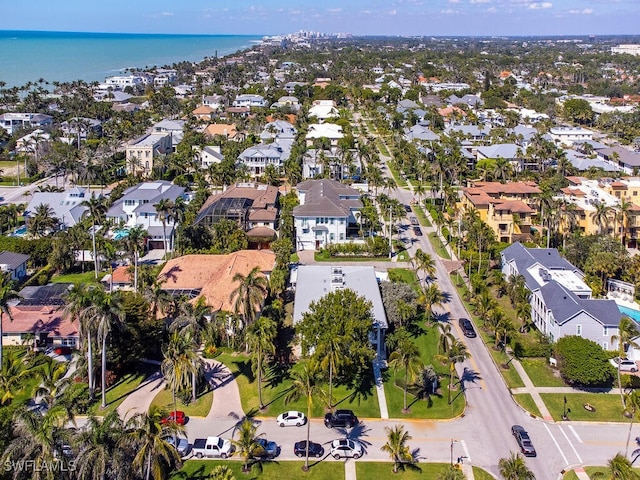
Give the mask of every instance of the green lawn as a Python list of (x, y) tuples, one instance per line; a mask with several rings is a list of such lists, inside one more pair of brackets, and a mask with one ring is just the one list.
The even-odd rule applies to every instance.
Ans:
[(334, 480), (344, 479), (344, 462), (323, 462), (310, 459), (310, 469), (306, 473), (302, 471), (303, 461), (264, 462), (262, 472), (256, 467), (248, 474), (242, 472), (242, 461), (190, 460), (186, 461), (181, 469), (169, 478), (173, 480), (205, 480), (209, 478), (209, 474), (216, 465), (228, 465), (236, 479), (250, 479), (277, 480), (285, 479)]
[(480, 467), (473, 466), (472, 468), (475, 480), (495, 480), (493, 476), (483, 469), (479, 468)]
[(425, 226), (430, 227), (432, 226), (422, 207), (419, 205), (415, 205), (414, 204), (413, 209), (421, 225)]
[[(597, 473), (599, 473), (606, 475), (600, 478), (611, 478), (606, 474), (609, 474), (609, 469), (603, 466), (588, 466), (584, 467), (585, 471), (589, 476), (591, 478), (598, 478), (593, 476)], [(577, 479), (578, 478), (575, 472), (571, 471), (575, 477), (564, 477), (570, 479), (568, 480), (573, 480), (573, 478)], [(640, 474), (640, 468), (632, 468), (638, 474)]]
[(534, 415), (538, 417), (542, 417), (542, 416), (530, 393), (526, 393), (524, 394), (517, 394), (513, 395), (515, 401), (527, 411)]
[(97, 403), (92, 406), (89, 413), (101, 416), (105, 415), (118, 407), (130, 393), (136, 389), (153, 370), (148, 367), (142, 367), (140, 371), (124, 375), (113, 385), (107, 390), (106, 395), (107, 406), (105, 410), (100, 408), (100, 391), (96, 392)]
[(419, 471), (407, 469), (396, 474), (393, 473), (393, 464), (389, 462), (372, 462), (358, 461), (356, 464), (356, 474), (358, 479), (392, 479), (399, 478), (407, 480), (422, 479), (435, 479), (441, 473), (445, 471), (449, 465), (445, 463), (418, 463), (417, 466), (420, 470)]
[[(52, 277), (51, 282), (56, 283), (62, 283), (85, 284), (96, 284), (98, 283), (95, 278), (95, 272), (92, 270), (86, 272), (80, 273), (73, 273), (56, 275)], [(99, 279), (103, 277), (105, 274), (99, 271)]]
[(451, 259), (451, 257), (440, 238), (436, 232), (429, 233), (429, 238), (436, 253), (439, 257), (447, 259)]
[(566, 385), (560, 377), (554, 375), (553, 370), (548, 364), (546, 358), (522, 358), (520, 361), (534, 385), (538, 387), (565, 387)]
[(465, 403), (465, 398), (458, 387), (451, 391), (452, 404), (448, 405), (448, 391), (449, 379), (447, 366), (433, 360), (433, 356), (437, 351), (437, 329), (433, 326), (414, 340), (420, 352), (422, 362), (425, 366), (431, 364), (441, 377), (440, 396), (433, 394), (429, 400), (419, 399), (408, 392), (407, 397), (407, 402), (410, 409), (410, 413), (403, 413), (403, 395), (404, 371), (401, 367), (395, 373), (392, 368), (387, 370), (387, 377), (384, 383), (385, 393), (390, 418), (426, 418), (433, 419), (452, 418), (458, 416), (464, 411)]
[(387, 271), (390, 281), (399, 282), (405, 283), (410, 285), (416, 292), (420, 292), (420, 287), (418, 279), (415, 272), (413, 270), (401, 268), (389, 268)]
[[(196, 402), (186, 405), (182, 403), (178, 397), (177, 402), (177, 410), (184, 411), (187, 416), (194, 417), (206, 417), (211, 409), (213, 398), (213, 391), (208, 391), (197, 397)], [(172, 393), (170, 389), (164, 389), (158, 393), (152, 402), (152, 405), (157, 405), (171, 411), (174, 410), (173, 403)]]
[(564, 480), (579, 480), (579, 479), (576, 473), (572, 470), (564, 474), (563, 479)]
[[(307, 413), (306, 400), (302, 398), (285, 406), (284, 399), (291, 388), (290, 371), (274, 371), (264, 382), (263, 389), (263, 400), (266, 405), (265, 411), (259, 411), (259, 406), (257, 382), (252, 372), (250, 357), (245, 355), (222, 354), (216, 358), (228, 367), (236, 378), (240, 392), (243, 409), (246, 413), (252, 413), (262, 416), (270, 416), (274, 417), (286, 410), (298, 410)], [(370, 379), (370, 385), (357, 395), (344, 386), (334, 384), (333, 388), (334, 404), (340, 408), (347, 408), (353, 410), (358, 417), (365, 418), (380, 418), (379, 406), (374, 386), (373, 379)], [(322, 418), (325, 412), (325, 405), (319, 400), (315, 400), (311, 417)], [(301, 361), (290, 368), (294, 370), (300, 370), (306, 361)]]
[[(541, 397), (555, 420), (558, 421), (562, 418), (564, 406), (564, 396), (567, 400), (567, 408), (571, 410), (568, 415), (569, 419), (574, 421), (627, 422), (622, 413), (621, 399), (619, 395), (600, 393), (549, 394), (541, 393)], [(588, 403), (595, 407), (596, 411), (592, 412), (587, 411), (583, 406)]]

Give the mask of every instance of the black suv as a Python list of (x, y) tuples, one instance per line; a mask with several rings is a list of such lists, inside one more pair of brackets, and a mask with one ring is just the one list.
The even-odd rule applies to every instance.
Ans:
[(470, 338), (474, 338), (476, 337), (476, 333), (472, 324), (470, 320), (465, 318), (460, 318), (459, 321), (459, 325), (462, 331), (465, 336)]
[(324, 419), (324, 423), (327, 428), (342, 427), (350, 428), (354, 426), (358, 423), (358, 419), (355, 415), (351, 410), (341, 410), (339, 409), (332, 413), (326, 413)]

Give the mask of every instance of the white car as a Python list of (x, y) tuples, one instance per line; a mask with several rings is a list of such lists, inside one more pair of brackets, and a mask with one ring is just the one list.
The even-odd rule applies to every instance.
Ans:
[(618, 356), (610, 361), (613, 366), (620, 369), (621, 372), (630, 372), (634, 373), (638, 371), (638, 367), (635, 361), (627, 359), (623, 359), (621, 360)]
[(361, 443), (356, 440), (344, 439), (337, 439), (332, 442), (331, 447), (331, 454), (335, 459), (346, 458), (352, 458), (357, 459), (361, 457), (363, 453), (363, 448)]
[(296, 411), (288, 411), (279, 415), (276, 420), (277, 424), (281, 427), (290, 426), (300, 426), (305, 424), (307, 420), (305, 416), (302, 412)]

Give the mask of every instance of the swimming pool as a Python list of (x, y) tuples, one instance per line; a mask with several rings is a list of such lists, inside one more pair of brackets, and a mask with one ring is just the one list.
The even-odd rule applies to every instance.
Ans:
[(25, 236), (27, 232), (27, 228), (26, 225), (23, 225), (18, 228), (12, 233), (11, 232), (10, 236), (17, 237), (21, 237)]
[(626, 307), (619, 305), (618, 304), (618, 309), (619, 309), (621, 313), (628, 316), (635, 321), (640, 323), (640, 310), (636, 310)]
[(113, 239), (116, 240), (120, 240), (124, 238), (128, 237), (129, 233), (127, 230), (119, 230), (115, 232)]

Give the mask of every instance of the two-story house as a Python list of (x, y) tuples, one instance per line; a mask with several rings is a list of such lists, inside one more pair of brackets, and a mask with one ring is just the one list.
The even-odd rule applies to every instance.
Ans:
[(24, 212), (25, 221), (28, 224), (34, 216), (37, 208), (42, 204), (48, 206), (52, 216), (58, 220), (58, 227), (61, 229), (72, 227), (80, 221), (88, 210), (88, 207), (82, 205), (83, 202), (89, 199), (88, 189), (81, 187), (74, 187), (63, 192), (45, 192), (35, 191), (32, 195), (28, 205)]
[(322, 248), (332, 243), (345, 243), (350, 241), (352, 236), (357, 235), (358, 229), (358, 216), (362, 206), (360, 199), (361, 192), (332, 179), (305, 180), (296, 186), (300, 204), (293, 209), (293, 215), (296, 232), (297, 250), (312, 250)]
[(263, 96), (255, 94), (242, 94), (237, 96), (233, 103), (233, 107), (264, 107), (268, 106), (268, 103)]
[(136, 138), (126, 144), (126, 167), (127, 173), (136, 175), (149, 176), (154, 168), (154, 160), (160, 155), (167, 155), (173, 152), (172, 133), (149, 133)]
[(49, 130), (53, 124), (53, 116), (39, 113), (28, 113), (8, 112), (6, 113), (0, 114), (0, 128), (2, 128), (10, 135), (12, 135), (18, 131), (25, 129), (40, 128), (45, 130)]
[[(165, 227), (157, 212), (155, 205), (161, 200), (166, 199), (175, 202), (180, 197), (184, 197), (184, 188), (163, 180), (141, 183), (126, 189), (123, 196), (113, 204), (106, 214), (107, 219), (113, 221), (122, 231), (135, 226), (142, 226), (149, 235), (147, 243), (149, 249), (163, 249), (165, 240)], [(173, 250), (176, 223), (174, 218), (165, 219), (166, 227), (166, 238), (167, 244), (166, 248), (169, 252)]]

